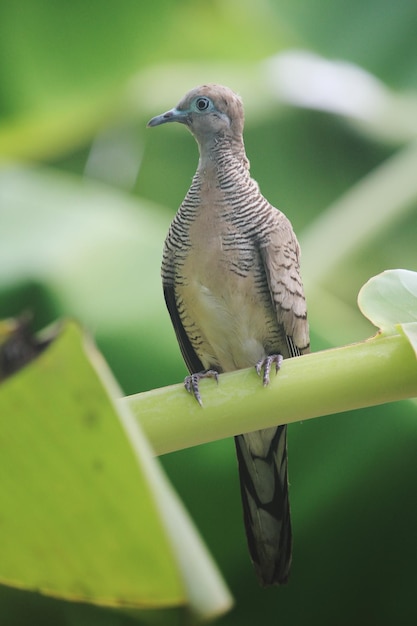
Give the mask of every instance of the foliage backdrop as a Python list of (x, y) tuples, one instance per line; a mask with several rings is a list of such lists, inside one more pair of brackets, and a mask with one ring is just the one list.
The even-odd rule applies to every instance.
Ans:
[[(416, 238), (417, 226), (416, 154), (417, 106), (416, 4), (413, 0), (387, 1), (264, 0), (260, 2), (164, 0), (152, 2), (18, 0), (13, 3), (2, 1), (0, 8), (0, 312), (3, 317), (31, 309), (38, 329), (61, 316), (76, 316), (91, 330), (126, 394), (181, 381), (185, 371), (161, 295), (159, 265), (165, 231), (187, 189), (197, 161), (197, 148), (184, 128), (145, 129), (147, 119), (175, 105), (188, 88), (207, 81), (225, 83), (243, 95), (246, 107), (245, 141), (253, 172), (265, 196), (290, 216), (301, 242), (314, 350), (362, 339), (374, 332), (356, 310), (356, 295), (361, 285), (372, 275), (394, 266), (417, 270)], [(287, 588), (259, 590), (247, 556), (240, 509), (238, 481), (232, 440), (169, 455), (161, 460), (226, 576), (237, 601), (235, 610), (219, 622), (223, 624), (416, 624), (415, 583), (417, 508), (415, 495), (416, 447), (415, 404), (403, 403), (292, 425), (289, 435), (291, 495), (295, 541), (293, 572)], [(1, 590), (0, 624), (25, 624), (35, 607), (43, 624), (126, 624), (130, 620), (96, 610), (86, 611), (27, 593)], [(346, 61), (367, 72), (365, 82), (350, 80), (346, 65), (335, 61)], [(293, 50), (303, 50), (300, 74), (287, 55)], [(315, 82), (305, 63), (327, 70)], [(370, 84), (376, 88), (377, 100), (362, 97)], [(302, 92), (298, 100), (283, 87), (288, 83)], [(320, 93), (319, 103), (311, 104), (313, 94)]]

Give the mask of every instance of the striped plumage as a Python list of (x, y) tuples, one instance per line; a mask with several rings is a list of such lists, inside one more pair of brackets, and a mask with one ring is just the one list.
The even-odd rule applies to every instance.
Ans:
[[(256, 182), (251, 178), (243, 142), (243, 108), (240, 100), (230, 89), (217, 85), (204, 85), (189, 92), (176, 108), (151, 120), (150, 127), (174, 120), (186, 124), (198, 142), (200, 154), (199, 164), (190, 188), (172, 223), (164, 246), (162, 276), (165, 298), (184, 359), (191, 374), (208, 370), (221, 373), (256, 365), (264, 370), (264, 385), (269, 383), (269, 367), (278, 360), (277, 355), (289, 358), (309, 351), (309, 340), (305, 302), (299, 270), (299, 247), (290, 223), (283, 213), (272, 207), (262, 195)], [(288, 577), (291, 560), (291, 531), (287, 476), (286, 426), (280, 426), (235, 437), (245, 524), (251, 557), (261, 583), (265, 585), (285, 583)], [(197, 376), (186, 384), (200, 402)]]

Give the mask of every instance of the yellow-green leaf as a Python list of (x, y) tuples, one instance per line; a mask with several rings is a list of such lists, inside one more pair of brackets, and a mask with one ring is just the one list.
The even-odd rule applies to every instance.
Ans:
[(397, 325), (417, 321), (417, 272), (402, 269), (386, 270), (378, 275), (371, 278), (361, 289), (358, 295), (358, 305), (363, 314), (376, 326), (385, 331), (389, 331)]
[(152, 456), (137, 424), (126, 407), (117, 407), (115, 398), (121, 394), (101, 356), (75, 323), (65, 324), (58, 336), (40, 356), (0, 385), (0, 554), (0, 583), (30, 590), (36, 590), (61, 598), (129, 609), (184, 606), (205, 617), (224, 611), (230, 606), (230, 597), (188, 518), (155, 460)]

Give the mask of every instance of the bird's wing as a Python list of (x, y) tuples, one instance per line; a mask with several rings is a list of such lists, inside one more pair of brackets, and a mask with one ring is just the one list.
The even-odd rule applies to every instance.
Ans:
[(300, 355), (309, 352), (309, 331), (305, 298), (300, 274), (299, 261), (300, 252), (298, 244), (290, 223), (282, 213), (276, 210), (275, 227), (269, 234), (265, 243), (261, 245), (260, 251), (277, 317), (278, 323), (283, 326), (287, 339), (288, 350), (291, 357)]
[(176, 302), (175, 293), (173, 285), (168, 284), (164, 284), (163, 288), (166, 305), (168, 309), (180, 348), (184, 360), (190, 373), (195, 373), (203, 371), (204, 367), (193, 348), (189, 339), (186, 333), (179, 314)]
[[(287, 470), (287, 425), (281, 425), (235, 437), (239, 468), (244, 520), (250, 553), (261, 584), (266, 585), (286, 583), (290, 570), (292, 545)], [(299, 247), (291, 226), (283, 214), (271, 208), (271, 221), (266, 234), (259, 243), (261, 256), (279, 326), (284, 328), (287, 346), (282, 347), (283, 356), (295, 357), (309, 351), (309, 334), (306, 316), (306, 305), (299, 270)]]

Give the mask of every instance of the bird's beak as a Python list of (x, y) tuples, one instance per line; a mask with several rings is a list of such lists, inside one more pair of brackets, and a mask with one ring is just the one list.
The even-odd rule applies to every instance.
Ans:
[(175, 108), (153, 118), (148, 122), (147, 126), (151, 127), (159, 125), (166, 123), (171, 122), (187, 123), (188, 119), (188, 111), (183, 111)]

